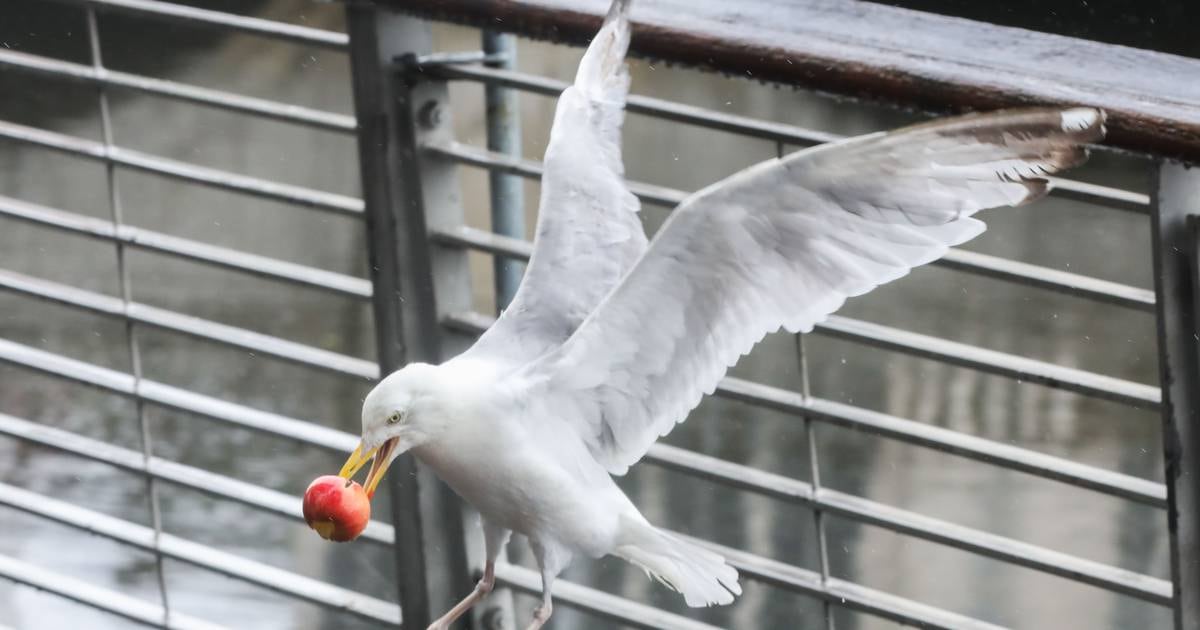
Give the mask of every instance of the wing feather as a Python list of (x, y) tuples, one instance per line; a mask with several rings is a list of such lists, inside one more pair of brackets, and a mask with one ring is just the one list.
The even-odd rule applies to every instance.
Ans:
[(988, 206), (1025, 204), (1046, 194), (1045, 175), (1082, 163), (1085, 144), (1103, 137), (1103, 113), (1090, 109), (1060, 110), (1040, 109), (961, 117), (818, 147), (751, 167), (693, 195), (679, 206), (632, 270), (564, 344), (516, 373), (524, 399), (546, 407), (529, 417), (557, 417), (572, 425), (592, 454), (610, 473), (621, 474), (715, 388), (727, 369), (767, 334), (780, 328), (804, 333), (840, 307), (846, 298), (865, 293), (945, 254), (948, 248), (977, 236), (986, 226), (971, 215)]
[(534, 249), (522, 283), (510, 306), (467, 353), (520, 366), (564, 342), (646, 250), (646, 238), (638, 216), (639, 201), (625, 186), (620, 137), (629, 78), (624, 61), (630, 38), (628, 14), (630, 0), (615, 1), (604, 24), (582, 58), (574, 84), (560, 95), (545, 157)]

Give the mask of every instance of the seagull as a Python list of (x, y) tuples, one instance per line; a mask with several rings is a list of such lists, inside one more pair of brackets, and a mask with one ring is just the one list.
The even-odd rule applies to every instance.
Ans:
[(552, 614), (552, 583), (574, 557), (615, 555), (643, 569), (696, 607), (730, 604), (741, 591), (737, 572), (721, 556), (652, 526), (614, 482), (714, 389), (729, 367), (773, 331), (807, 332), (844, 303), (941, 256), (986, 229), (973, 215), (981, 209), (1025, 204), (1045, 196), (1050, 186), (1045, 176), (1083, 163), (1087, 145), (1104, 137), (1104, 113), (1092, 108), (1039, 108), (960, 116), (818, 146), (756, 164), (685, 198), (649, 243), (638, 218), (639, 202), (624, 183), (620, 136), (630, 78), (624, 60), (630, 40), (629, 0), (616, 0), (580, 62), (574, 84), (561, 92), (546, 153), (534, 250), (514, 301), (470, 349), (440, 365), (412, 363), (384, 378), (363, 400), (361, 442), (340, 473), (348, 479), (371, 461), (364, 487), (370, 495), (397, 456), (410, 451), (479, 512), (485, 547), (485, 571), (474, 591), (428, 628), (444, 630), (490, 593), (495, 583), (495, 561), (514, 531), (526, 536), (541, 574), (543, 595), (527, 630), (542, 628)]

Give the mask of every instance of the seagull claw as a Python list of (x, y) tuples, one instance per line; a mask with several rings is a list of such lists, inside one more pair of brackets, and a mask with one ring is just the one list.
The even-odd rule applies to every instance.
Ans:
[(535, 609), (534, 615), (526, 630), (539, 630), (550, 618), (552, 611), (552, 605), (547, 603)]

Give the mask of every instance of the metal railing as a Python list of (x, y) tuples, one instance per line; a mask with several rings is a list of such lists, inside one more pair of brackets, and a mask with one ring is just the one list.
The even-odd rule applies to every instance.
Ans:
[[(99, 142), (0, 120), (0, 138), (99, 162), (105, 166), (112, 218), (107, 221), (0, 195), (0, 221), (18, 221), (111, 244), (120, 257), (133, 248), (373, 304), (379, 361), (372, 361), (138, 302), (123, 268), (120, 298), (2, 269), (0, 289), (125, 323), (132, 369), (125, 373), (0, 338), (0, 362), (129, 398), (142, 418), (145, 406), (177, 410), (337, 453), (353, 449), (355, 435), (158, 382), (141, 374), (137, 332), (151, 328), (282, 360), (321, 372), (371, 381), (409, 361), (444, 359), (486, 328), (493, 318), (471, 307), (467, 251), (523, 262), (532, 249), (511, 227), (504, 235), (466, 226), (458, 203), (456, 169), (464, 165), (511, 177), (539, 178), (542, 166), (501, 142), (491, 150), (455, 141), (449, 119), (448, 82), (480, 83), (497, 90), (556, 97), (564, 83), (490, 64), (450, 63), (432, 56), (428, 25), (376, 2), (348, 3), (348, 35), (151, 0), (59, 0), (85, 7), (94, 63), (85, 65), (0, 49), (0, 70), (87, 85), (98, 90), (105, 137)], [(664, 443), (650, 448), (647, 463), (813, 511), (818, 564), (815, 570), (732, 547), (699, 541), (726, 556), (747, 579), (820, 600), (828, 627), (837, 606), (910, 625), (935, 628), (999, 628), (994, 624), (838, 578), (828, 566), (825, 517), (832, 515), (1175, 609), (1177, 629), (1200, 628), (1186, 554), (1195, 552), (1195, 480), (1176, 473), (1196, 467), (1195, 377), (1194, 316), (1190, 280), (1172, 251), (1193, 251), (1196, 238), (1181, 236), (1197, 175), (1165, 165), (1159, 191), (1149, 195), (1067, 179), (1056, 181), (1055, 195), (1149, 216), (1156, 229), (1157, 291), (979, 253), (953, 250), (938, 266), (1158, 316), (1164, 388), (846, 317), (835, 316), (817, 327), (817, 334), (1164, 414), (1168, 447), (1166, 484), (813, 395), (808, 389), (803, 338), (797, 337), (799, 392), (728, 376), (715, 395), (787, 414), (808, 437), (811, 472), (807, 482)], [(843, 427), (1152, 507), (1171, 520), (1173, 579), (1168, 581), (881, 503), (820, 484), (817, 424)], [(150, 528), (0, 483), (0, 504), (181, 562), (380, 624), (420, 628), (466, 586), (482, 562), (457, 502), (423, 469), (404, 457), (388, 476), (394, 507), (388, 523), (373, 520), (364, 539), (395, 548), (399, 605), (164, 533), (156, 516)], [(112, 12), (233, 31), (348, 52), (354, 69), (355, 117), (106, 69), (101, 62), (95, 13)], [(115, 88), (358, 137), (363, 199), (191, 164), (120, 147), (107, 121), (106, 93)], [(370, 280), (130, 226), (120, 217), (119, 168), (364, 220), (368, 236)], [(140, 452), (0, 413), (0, 434), (142, 476), (155, 506), (155, 483), (171, 484), (286, 518), (300, 520), (299, 498), (158, 456), (146, 430)], [(172, 611), (165, 583), (158, 604), (115, 593), (0, 555), (0, 575), (140, 623), (165, 628), (208, 628), (214, 625)], [(837, 134), (633, 95), (629, 112), (774, 142), (777, 150), (837, 140)], [(565, 605), (632, 627), (698, 629), (712, 625), (588, 587), (560, 580), (554, 594)], [(538, 573), (513, 563), (498, 568), (498, 582), (518, 592), (540, 592)], [(632, 181), (629, 187), (646, 204), (672, 207), (688, 192)], [(497, 59), (494, 49), (450, 61)]]

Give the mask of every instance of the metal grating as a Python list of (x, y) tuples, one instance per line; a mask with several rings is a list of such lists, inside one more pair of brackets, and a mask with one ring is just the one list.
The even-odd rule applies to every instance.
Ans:
[[(139, 249), (362, 301), (379, 300), (397, 287), (374, 288), (369, 280), (143, 229), (123, 222), (119, 168), (373, 222), (382, 210), (361, 199), (192, 164), (121, 147), (112, 133), (107, 90), (118, 87), (249, 116), (346, 134), (362, 133), (354, 117), (107, 69), (102, 62), (96, 12), (111, 12), (220, 29), (344, 51), (353, 45), (347, 35), (152, 0), (60, 0), (85, 6), (92, 62), (91, 66), (0, 49), (0, 72), (30, 74), (96, 88), (104, 140), (95, 141), (0, 120), (0, 140), (29, 144), (104, 164), (110, 221), (0, 196), (0, 217), (110, 243), (117, 253), (119, 298), (8, 270), (0, 270), (0, 289), (125, 323), (131, 371), (117, 371), (0, 338), (0, 362), (86, 385), (134, 400), (142, 442), (136, 451), (0, 413), (0, 434), (141, 475), (147, 481), (150, 528), (0, 483), (0, 503), (155, 554), (161, 601), (149, 602), (105, 590), (16, 559), (0, 556), (0, 575), (147, 625), (168, 628), (211, 628), (209, 622), (172, 612), (162, 558), (177, 560), (373, 622), (398, 626), (402, 617), (397, 604), (256, 562), (163, 532), (158, 497), (160, 483), (169, 483), (291, 519), (299, 519), (298, 498), (154, 455), (145, 406), (176, 409), (342, 454), (357, 440), (350, 434), (151, 380), (142, 374), (139, 331), (150, 328), (279, 359), (311, 369), (369, 381), (379, 377), (379, 363), (137, 302), (124, 259), (128, 250)], [(843, 608), (902, 623), (935, 628), (998, 628), (990, 623), (840, 579), (829, 568), (826, 527), (829, 516), (853, 520), (1168, 607), (1175, 603), (1171, 582), (869, 500), (821, 485), (818, 424), (846, 427), (1159, 509), (1167, 508), (1168, 490), (1163, 484), (813, 395), (809, 388), (805, 337), (795, 338), (799, 392), (730, 377), (721, 382), (716, 395), (788, 414), (808, 437), (811, 480), (802, 481), (665, 444), (655, 445), (646, 459), (653, 465), (813, 510), (818, 570), (709, 542), (749, 579), (820, 600), (827, 629), (832, 630), (835, 609)], [(1141, 409), (1159, 409), (1163, 394), (1156, 387), (846, 317), (834, 317), (819, 327), (819, 334)], [(1083, 275), (971, 252), (953, 251), (939, 266), (1121, 308), (1152, 313), (1158, 306), (1154, 292)], [(649, 97), (632, 97), (628, 110), (676, 124), (692, 125), (775, 142), (777, 149), (837, 140), (837, 134), (723, 113)], [(419, 131), (403, 149), (421, 163), (484, 168), (504, 182), (540, 177), (540, 165), (510, 146), (477, 147)], [(387, 70), (402, 73), (418, 69), (427, 79), (484, 84), (511, 99), (513, 91), (553, 97), (565, 86), (554, 80), (501, 67), (482, 54), (458, 59), (427, 57)], [(717, 627), (589, 587), (562, 581), (555, 592), (560, 603), (630, 627), (696, 629)], [(443, 208), (425, 206), (431, 257), (475, 251), (503, 260), (527, 260), (532, 245), (521, 238), (439, 221)], [(1156, 206), (1152, 196), (1089, 183), (1060, 180), (1056, 194), (1122, 211), (1151, 214)], [(490, 323), (492, 316), (465, 309), (437, 314), (447, 338), (477, 335)], [(647, 204), (672, 207), (688, 193), (661, 185), (634, 182), (630, 187)], [(537, 574), (516, 564), (498, 570), (499, 581), (520, 593), (540, 590)], [(394, 544), (398, 524), (373, 522), (364, 537), (379, 544)], [(392, 77), (381, 75), (368, 79), (385, 85)]]

